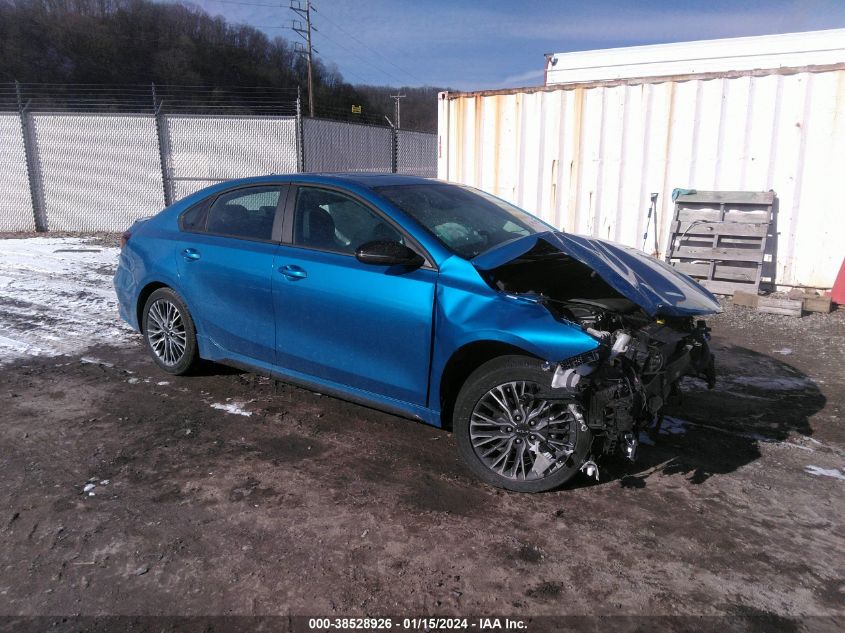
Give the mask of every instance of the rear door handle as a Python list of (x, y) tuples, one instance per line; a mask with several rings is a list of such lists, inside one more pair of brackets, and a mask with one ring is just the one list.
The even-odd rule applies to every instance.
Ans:
[(284, 265), (279, 270), (284, 276), (290, 280), (297, 280), (306, 278), (307, 274), (305, 270), (298, 266), (294, 265)]
[(184, 250), (183, 249), (182, 254), (183, 258), (189, 261), (195, 261), (200, 259), (200, 253), (196, 249), (192, 248), (188, 248)]

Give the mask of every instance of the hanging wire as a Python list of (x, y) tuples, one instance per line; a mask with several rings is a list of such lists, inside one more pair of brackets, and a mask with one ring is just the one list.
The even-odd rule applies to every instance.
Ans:
[(326, 20), (334, 28), (338, 30), (351, 39), (370, 51), (374, 55), (380, 58), (385, 62), (399, 71), (404, 75), (410, 76), (418, 81), (422, 84), (426, 84), (425, 80), (406, 69), (398, 65), (376, 48), (363, 41), (341, 25), (330, 18), (324, 12), (319, 12), (320, 18)]

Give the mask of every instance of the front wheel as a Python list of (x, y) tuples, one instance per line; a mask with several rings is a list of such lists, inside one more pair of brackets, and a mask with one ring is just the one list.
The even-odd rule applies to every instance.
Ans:
[(179, 295), (169, 288), (160, 288), (151, 294), (145, 304), (143, 314), (143, 333), (148, 350), (159, 367), (170, 374), (179, 375), (190, 373), (197, 365), (199, 361), (195, 327), (186, 305)]
[(550, 388), (551, 374), (543, 369), (539, 360), (523, 356), (503, 356), (487, 362), (470, 375), (458, 395), (453, 415), (453, 424), (460, 455), (477, 476), (491, 485), (519, 492), (542, 492), (558, 487), (573, 477), (585, 461), (592, 441), (591, 434), (583, 422), (583, 413), (579, 404), (573, 401), (543, 399), (542, 394)]

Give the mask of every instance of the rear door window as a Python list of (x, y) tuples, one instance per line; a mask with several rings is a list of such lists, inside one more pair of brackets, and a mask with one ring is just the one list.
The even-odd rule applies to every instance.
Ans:
[(359, 246), (371, 241), (379, 240), (405, 242), (402, 234), (384, 218), (356, 200), (334, 191), (313, 187), (299, 187), (296, 201), (293, 240), (293, 245), (348, 254), (354, 254)]
[(253, 187), (226, 192), (218, 197), (207, 211), (206, 233), (251, 240), (268, 241), (272, 240), (273, 226), (282, 186), (267, 186), (265, 187)]

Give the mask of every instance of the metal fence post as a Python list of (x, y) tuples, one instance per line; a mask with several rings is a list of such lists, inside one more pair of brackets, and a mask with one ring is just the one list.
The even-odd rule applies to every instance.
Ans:
[(161, 109), (162, 103), (159, 103), (156, 92), (155, 84), (151, 82), (151, 90), (157, 142), (162, 178), (164, 200), (166, 208), (172, 204), (172, 185), (167, 164), (168, 148), (167, 143), (165, 138), (164, 123), (162, 119)]
[(398, 128), (393, 128), (392, 133), (392, 173), (397, 173), (398, 169), (399, 155), (399, 143), (400, 141), (399, 136), (400, 132)]
[(299, 172), (304, 174), (305, 170), (304, 141), (304, 127), (301, 109), (301, 91), (299, 86), (297, 86), (296, 113), (296, 139), (297, 167)]
[(35, 227), (37, 232), (46, 232), (48, 229), (41, 174), (39, 168), (37, 142), (31, 125), (29, 112), (27, 112), (28, 104), (24, 105), (19, 81), (15, 80), (16, 98), (20, 118), (27, 172), (33, 210)]
[(391, 129), (391, 173), (397, 173), (398, 167), (398, 144), (399, 140), (398, 135), (399, 133), (397, 128), (393, 123), (388, 116), (385, 115), (385, 119), (388, 123)]

